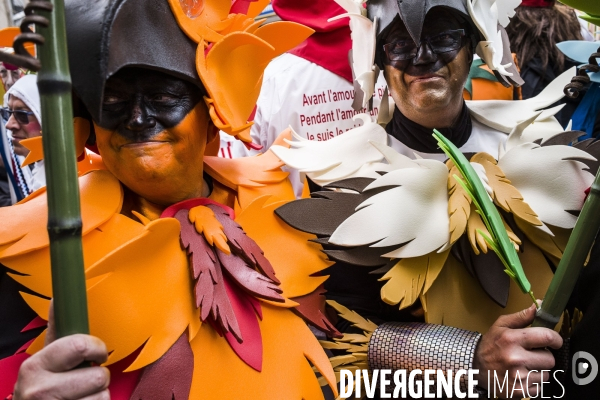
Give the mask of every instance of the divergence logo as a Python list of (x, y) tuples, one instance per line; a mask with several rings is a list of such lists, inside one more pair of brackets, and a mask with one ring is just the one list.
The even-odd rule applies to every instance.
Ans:
[[(562, 370), (531, 370), (522, 377), (518, 370), (515, 377), (510, 378), (508, 372), (487, 371), (487, 388), (479, 388), (477, 378), (480, 370), (459, 370), (455, 371), (429, 370), (376, 370), (357, 370), (353, 372), (349, 370), (340, 370), (340, 398), (361, 398), (364, 392), (365, 398), (374, 398), (378, 393), (381, 399), (390, 398), (411, 398), (415, 399), (430, 398), (480, 398), (481, 393), (495, 398), (503, 393), (507, 394), (511, 398), (554, 398), (559, 399), (565, 396), (565, 388), (557, 374), (566, 372)], [(592, 354), (584, 351), (574, 353), (571, 364), (571, 372), (574, 383), (581, 386), (590, 384), (597, 378), (600, 371), (598, 362)], [(562, 393), (558, 395), (548, 393), (548, 388), (544, 391), (544, 386), (549, 386), (550, 380), (543, 380), (542, 382), (530, 381), (531, 375), (541, 374), (545, 373), (561, 387)]]
[(571, 367), (573, 380), (575, 384), (582, 386), (590, 383), (597, 377), (599, 370), (598, 363), (594, 356), (587, 352), (583, 351), (580, 351), (574, 354)]
[(475, 377), (480, 370), (469, 370), (445, 371), (428, 369), (424, 370), (416, 369), (411, 371), (403, 370), (380, 370), (376, 369), (371, 371), (365, 370), (356, 370), (354, 376), (350, 370), (340, 370), (340, 383), (341, 387), (340, 398), (362, 398), (363, 388), (366, 397), (372, 399), (379, 392), (380, 399), (393, 398), (410, 398), (414, 399), (431, 398), (480, 398), (475, 389), (478, 382)]

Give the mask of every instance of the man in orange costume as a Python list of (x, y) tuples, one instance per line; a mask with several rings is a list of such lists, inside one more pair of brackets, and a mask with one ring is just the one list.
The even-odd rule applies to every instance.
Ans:
[[(79, 157), (83, 239), (91, 335), (75, 335), (53, 341), (52, 318), (49, 311), (52, 294), (46, 226), (46, 196), (43, 188), (23, 202), (0, 213), (0, 262), (8, 268), (8, 276), (28, 290), (20, 296), (38, 316), (24, 331), (51, 321), (48, 330), (0, 362), (0, 398), (11, 394), (19, 364), (23, 363), (14, 390), (14, 399), (48, 398), (95, 399), (139, 399), (239, 399), (319, 399), (323, 396), (313, 365), (333, 387), (336, 380), (328, 360), (302, 317), (332, 334), (333, 330), (319, 310), (321, 277), (312, 276), (328, 266), (307, 234), (297, 233), (274, 218), (273, 209), (295, 196), (279, 161), (269, 152), (258, 157), (238, 160), (217, 159), (218, 129), (250, 142), (248, 118), (257, 99), (263, 69), (271, 59), (303, 41), (312, 31), (293, 22), (263, 26), (247, 16), (248, 2), (205, 1), (181, 0), (109, 0), (95, 1), (73, 0), (65, 2), (71, 70), (77, 103), (75, 109), (76, 140)], [(96, 160), (91, 170), (83, 145), (96, 146), (106, 169)], [(70, 370), (85, 360), (103, 365)], [(32, 143), (32, 154), (42, 156)]]

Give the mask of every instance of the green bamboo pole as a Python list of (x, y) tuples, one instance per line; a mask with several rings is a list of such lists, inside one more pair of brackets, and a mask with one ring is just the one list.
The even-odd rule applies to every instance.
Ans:
[(77, 169), (74, 140), (71, 82), (69, 71), (63, 0), (51, 0), (54, 7), (53, 12), (43, 11), (35, 12), (51, 21), (47, 27), (38, 26), (36, 31), (45, 37), (45, 43), (38, 47), (38, 55), (42, 68), (38, 75), (38, 86), (41, 98), (42, 116), (42, 131), (48, 199), (48, 229), (50, 244), (55, 323), (58, 337), (79, 333), (89, 333), (84, 268), (81, 237), (82, 227)]
[(559, 321), (561, 316), (574, 289), (583, 266), (600, 228), (600, 170), (599, 170), (566, 247), (542, 304), (541, 308), (538, 312), (532, 326), (537, 327), (545, 327), (553, 329)]

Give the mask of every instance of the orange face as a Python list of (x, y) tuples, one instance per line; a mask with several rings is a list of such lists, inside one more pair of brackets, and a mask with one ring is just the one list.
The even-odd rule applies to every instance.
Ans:
[(201, 197), (204, 183), (203, 176), (203, 158), (210, 119), (205, 105), (201, 102), (174, 128), (167, 128), (146, 141), (138, 142), (130, 142), (116, 131), (107, 130), (95, 124), (97, 145), (106, 166), (121, 182), (136, 194), (156, 204), (166, 206), (188, 199)]

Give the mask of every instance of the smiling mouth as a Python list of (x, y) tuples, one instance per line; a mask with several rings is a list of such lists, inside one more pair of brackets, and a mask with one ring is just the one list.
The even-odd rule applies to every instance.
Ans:
[(414, 79), (411, 83), (423, 83), (430, 82), (443, 79), (441, 76), (437, 75), (426, 75), (424, 76), (418, 77)]
[(159, 145), (168, 143), (168, 141), (154, 140), (149, 140), (145, 141), (141, 141), (128, 143), (121, 146), (121, 148), (132, 148), (145, 146), (152, 145)]

